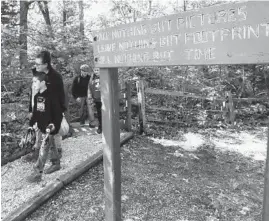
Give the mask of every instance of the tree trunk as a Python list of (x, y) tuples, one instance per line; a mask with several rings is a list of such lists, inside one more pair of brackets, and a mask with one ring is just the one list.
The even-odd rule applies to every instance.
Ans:
[(48, 6), (48, 2), (46, 1), (38, 1), (38, 5), (40, 10), (41, 11), (43, 16), (49, 32), (50, 37), (52, 37), (53, 39), (54, 35), (53, 37), (53, 32), (50, 19), (49, 11)]
[(148, 15), (151, 15), (152, 7), (152, 0), (149, 0), (149, 6)]
[(136, 22), (137, 17), (136, 14), (136, 10), (134, 10), (133, 13), (133, 22)]
[[(48, 5), (48, 1), (38, 1), (38, 5), (40, 10), (42, 13), (44, 19), (47, 26), (48, 32), (50, 37), (54, 39), (53, 29), (52, 29), (50, 17)], [(54, 56), (59, 57), (59, 53), (56, 49), (54, 44), (52, 43), (49, 44), (50, 49), (54, 51)]]
[[(84, 29), (84, 11), (83, 0), (81, 0), (78, 2), (79, 6), (79, 18), (80, 26), (79, 31), (80, 29), (81, 40), (83, 41), (83, 40), (85, 36)], [(86, 54), (85, 47), (85, 46), (82, 47), (82, 50), (85, 55)], [(81, 43), (84, 45), (84, 43), (84, 42)]]
[(78, 2), (79, 6), (79, 13), (80, 29), (80, 33), (82, 38), (84, 38), (84, 13), (83, 0), (81, 0)]
[(67, 1), (63, 1), (63, 26), (65, 27), (66, 26), (67, 18), (66, 2)]
[(66, 30), (65, 29), (67, 21), (67, 14), (66, 1), (63, 1), (63, 12), (62, 17), (63, 15), (62, 19), (63, 17), (63, 42), (66, 43)]
[(187, 0), (184, 0), (183, 10), (186, 11), (187, 5)]
[(25, 1), (20, 1), (20, 31), (19, 38), (20, 52), (19, 56), (20, 62), (20, 67), (21, 69), (26, 68), (28, 63), (27, 58), (27, 33), (28, 29), (27, 18), (29, 6), (30, 3)]

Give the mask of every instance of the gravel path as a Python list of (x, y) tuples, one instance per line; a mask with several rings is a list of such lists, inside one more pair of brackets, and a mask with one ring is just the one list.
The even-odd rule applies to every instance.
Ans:
[(1, 214), (1, 218), (3, 218), (22, 204), (34, 196), (38, 192), (43, 188), (51, 183), (59, 176), (74, 168), (77, 165), (98, 151), (102, 148), (102, 135), (94, 135), (86, 131), (79, 133), (76, 137), (72, 137), (67, 139), (62, 142), (63, 154), (61, 161), (62, 169), (52, 174), (45, 174), (41, 182), (37, 184), (31, 184), (26, 181), (26, 177), (32, 172), (32, 168), (33, 164), (24, 162), (20, 159), (5, 165), (1, 168), (1, 205), (2, 209)]

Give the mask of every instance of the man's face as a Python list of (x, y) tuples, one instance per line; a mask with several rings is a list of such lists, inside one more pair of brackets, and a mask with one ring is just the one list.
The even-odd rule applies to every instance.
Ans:
[(81, 75), (82, 77), (86, 77), (88, 73), (86, 72), (88, 71), (81, 70)]
[(94, 68), (94, 73), (97, 75), (99, 75), (99, 68)]
[(37, 71), (40, 72), (47, 72), (48, 68), (48, 64), (46, 62), (45, 64), (43, 63), (41, 58), (36, 58), (35, 61), (35, 66)]

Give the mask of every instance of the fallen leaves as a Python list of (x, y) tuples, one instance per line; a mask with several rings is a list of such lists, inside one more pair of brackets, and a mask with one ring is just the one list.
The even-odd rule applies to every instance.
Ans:
[[(200, 145), (196, 151), (189, 152), (178, 146), (172, 146), (166, 147), (160, 144), (155, 143), (146, 136), (137, 136), (122, 147), (122, 194), (121, 198), (122, 208), (122, 219), (126, 221), (149, 220), (160, 220), (193, 221), (201, 220), (210, 221), (221, 221), (228, 220), (239, 221), (243, 220), (250, 221), (257, 220), (262, 204), (263, 176), (257, 174), (263, 167), (263, 161), (251, 161), (246, 157), (236, 152), (218, 150), (212, 145)], [(49, 216), (45, 209), (36, 213), (34, 220), (41, 220), (47, 213), (48, 219), (56, 216), (58, 220), (68, 221), (74, 219), (73, 213), (75, 209), (79, 215), (75, 220), (104, 220), (103, 175), (103, 167), (101, 163), (97, 168), (94, 168), (81, 177), (55, 198), (56, 205), (45, 206), (45, 208), (53, 207)], [(224, 130), (222, 137), (226, 135)]]

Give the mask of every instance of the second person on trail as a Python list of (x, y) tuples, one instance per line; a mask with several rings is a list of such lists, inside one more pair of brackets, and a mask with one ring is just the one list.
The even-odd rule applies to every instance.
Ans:
[[(89, 82), (88, 93), (88, 98), (90, 105), (91, 103), (92, 108), (95, 106), (97, 114), (98, 126), (97, 132), (98, 134), (102, 133), (102, 104), (101, 100), (100, 83), (100, 77), (99, 70), (98, 68), (94, 68), (93, 72), (91, 73), (91, 77)], [(90, 120), (91, 118), (93, 123), (94, 120), (94, 116), (90, 116)], [(95, 126), (91, 124), (91, 122), (90, 121), (90, 127), (94, 127)]]
[(87, 99), (87, 93), (90, 77), (89, 72), (90, 74), (90, 69), (88, 65), (84, 64), (80, 66), (80, 75), (74, 78), (72, 86), (72, 94), (74, 98), (80, 105), (80, 109), (79, 113), (80, 119), (80, 124), (83, 125), (85, 124), (85, 121), (88, 115), (90, 119), (90, 117), (92, 114), (92, 109)]

